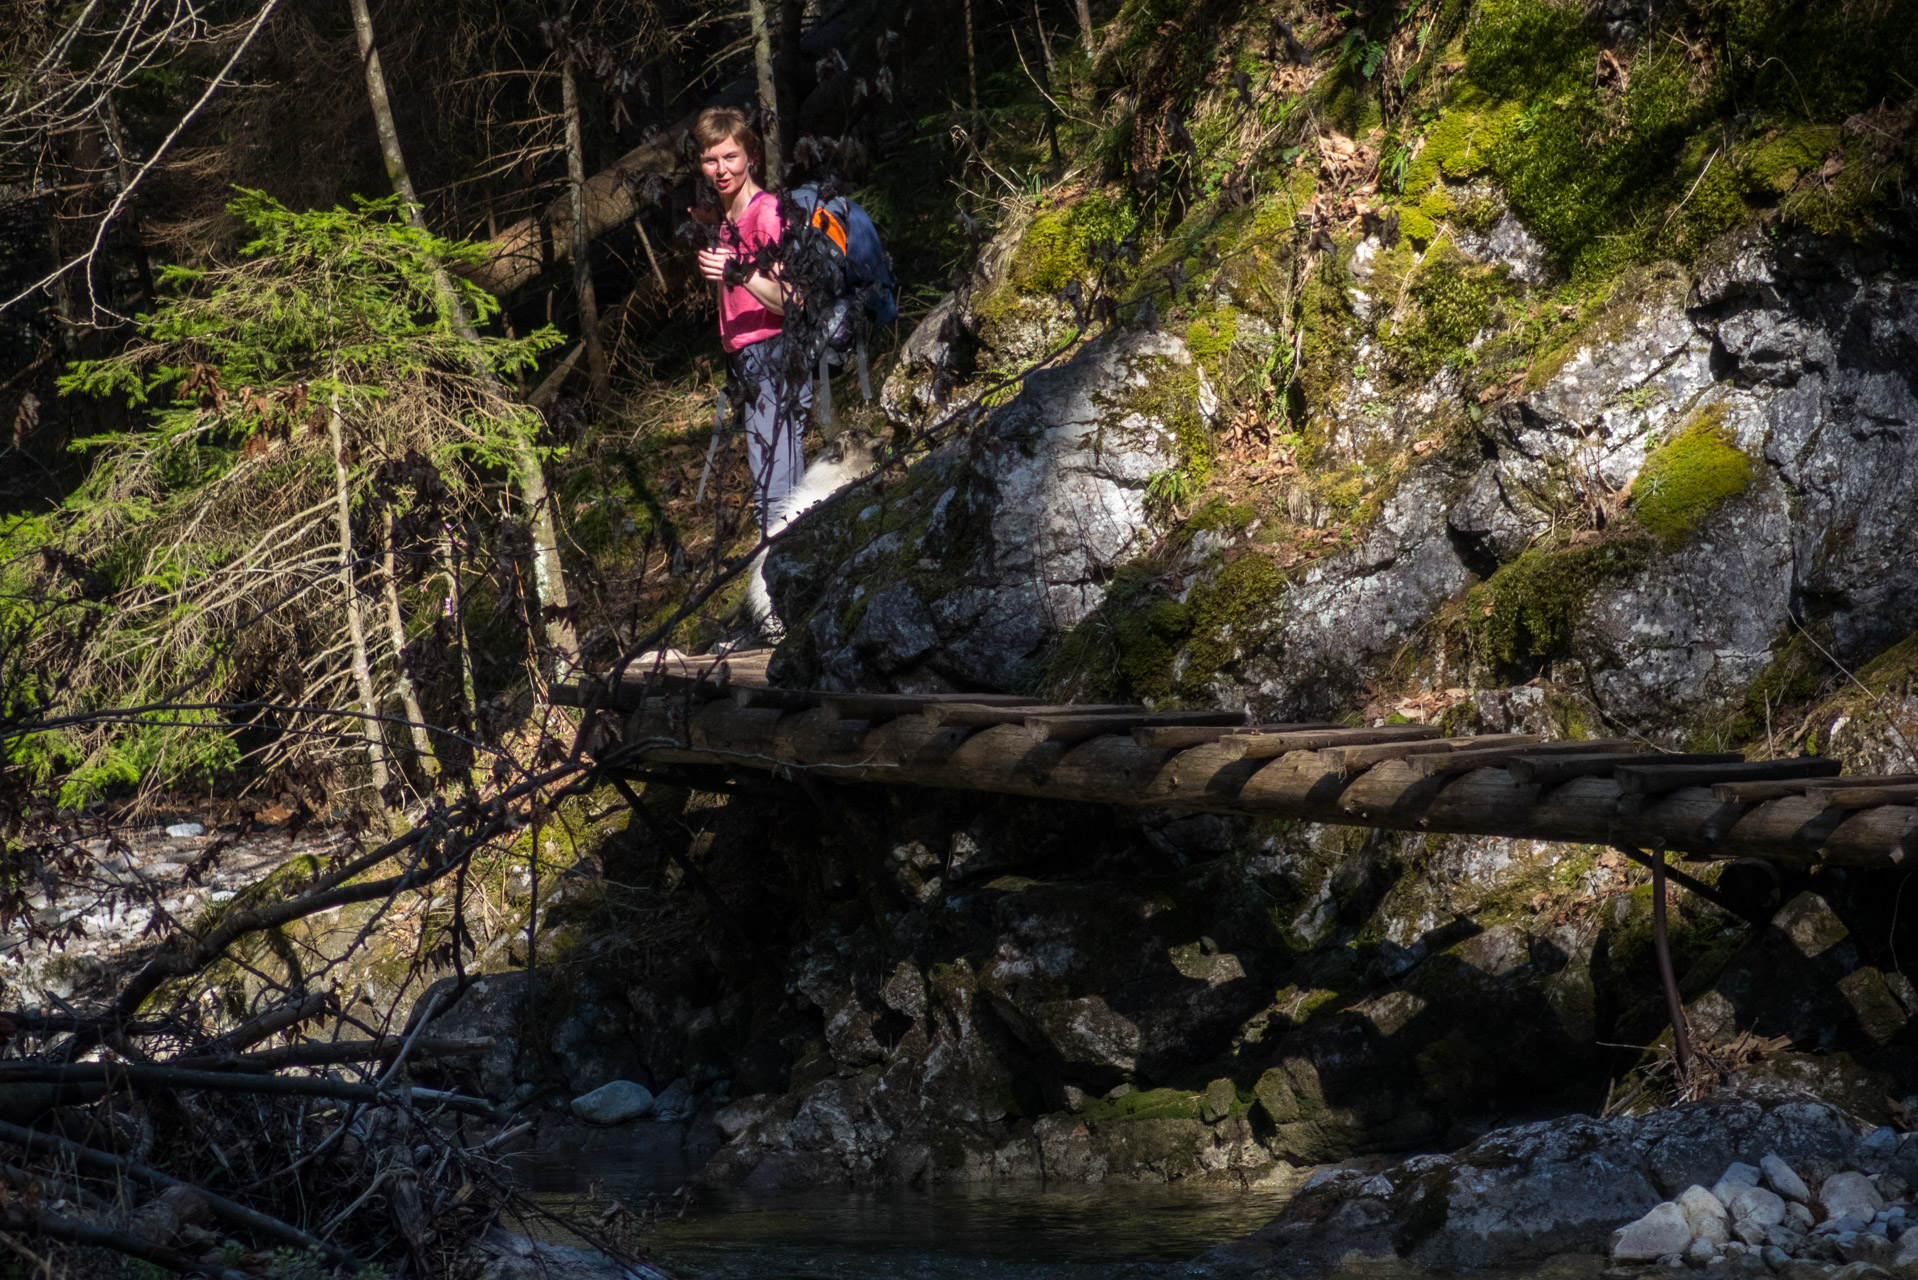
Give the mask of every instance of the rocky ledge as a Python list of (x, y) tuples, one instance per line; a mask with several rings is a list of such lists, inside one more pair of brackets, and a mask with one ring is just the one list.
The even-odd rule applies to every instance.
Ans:
[(1918, 1135), (1865, 1126), (1830, 1104), (1785, 1092), (1731, 1092), (1637, 1117), (1570, 1117), (1495, 1131), (1454, 1154), (1417, 1156), (1380, 1173), (1331, 1168), (1315, 1174), (1281, 1216), (1246, 1240), (1218, 1249), (1209, 1260), (1220, 1275), (1275, 1276), (1391, 1257), (1434, 1269), (1524, 1264), (1567, 1253), (1608, 1253), (1616, 1265), (1753, 1280), (1771, 1273), (1806, 1280), (1847, 1269), (1856, 1280), (1882, 1269), (1917, 1269), (1918, 1227)]

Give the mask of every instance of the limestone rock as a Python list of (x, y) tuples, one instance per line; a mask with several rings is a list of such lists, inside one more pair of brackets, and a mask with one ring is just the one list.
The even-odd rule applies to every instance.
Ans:
[(1858, 1168), (1868, 1174), (1881, 1174), (1889, 1169), (1899, 1147), (1897, 1131), (1881, 1125), (1860, 1141), (1854, 1155), (1854, 1162)]
[(1844, 1171), (1827, 1178), (1819, 1189), (1819, 1202), (1829, 1219), (1853, 1217), (1869, 1222), (1883, 1206), (1882, 1197), (1865, 1174), (1854, 1171)]
[(1743, 1162), (1733, 1162), (1725, 1170), (1712, 1189), (1712, 1193), (1729, 1210), (1733, 1199), (1742, 1190), (1758, 1186), (1761, 1178), (1761, 1170), (1756, 1166)]
[(573, 1100), (571, 1106), (574, 1115), (591, 1123), (603, 1125), (621, 1124), (653, 1114), (656, 1104), (653, 1094), (643, 1086), (629, 1080), (615, 1080)]
[(1674, 1200), (1686, 1215), (1687, 1221), (1694, 1236), (1705, 1239), (1715, 1245), (1721, 1245), (1730, 1239), (1731, 1220), (1725, 1206), (1714, 1196), (1702, 1187), (1694, 1184)]
[(692, 1114), (694, 1109), (693, 1086), (688, 1078), (682, 1077), (672, 1081), (656, 1098), (654, 1110), (654, 1117), (661, 1122), (670, 1122), (684, 1119)]
[(1785, 1201), (1776, 1193), (1762, 1187), (1746, 1187), (1735, 1194), (1727, 1207), (1734, 1223), (1745, 1223), (1759, 1228), (1762, 1237), (1762, 1229), (1781, 1224), (1785, 1218)]
[[(1448, 1157), (1416, 1157), (1374, 1179), (1326, 1180), (1310, 1195), (1302, 1193), (1278, 1219), (1235, 1248), (1239, 1257), (1285, 1258), (1285, 1266), (1332, 1266), (1354, 1248), (1368, 1256), (1397, 1255), (1423, 1267), (1442, 1269), (1524, 1263), (1557, 1253), (1604, 1250), (1617, 1224), (1644, 1218), (1665, 1192), (1696, 1205), (1712, 1196), (1692, 1185), (1724, 1173), (1727, 1165), (1776, 1152), (1801, 1162), (1849, 1147), (1853, 1140), (1850, 1119), (1830, 1107), (1773, 1094), (1750, 1097), (1722, 1093), (1704, 1101), (1667, 1108), (1638, 1119), (1573, 1117), (1497, 1131)], [(1667, 1203), (1627, 1248), (1645, 1262), (1684, 1250), (1699, 1233), (1678, 1202)], [(1741, 1186), (1759, 1217), (1775, 1206), (1781, 1219), (1789, 1211), (1774, 1193)], [(1763, 1246), (1767, 1230), (1748, 1220), (1744, 1228)], [(1386, 1196), (1367, 1190), (1380, 1178), (1393, 1190)], [(1650, 1240), (1652, 1225), (1670, 1228), (1663, 1239)]]
[(1691, 1231), (1683, 1211), (1673, 1202), (1661, 1202), (1640, 1218), (1621, 1229), (1611, 1244), (1611, 1256), (1615, 1262), (1628, 1263), (1653, 1262), (1669, 1254), (1682, 1254), (1691, 1243)]
[(1230, 1115), (1236, 1102), (1236, 1089), (1230, 1078), (1221, 1078), (1211, 1082), (1202, 1096), (1200, 1106), (1200, 1118), (1207, 1123), (1214, 1123)]
[(1812, 1196), (1801, 1178), (1788, 1164), (1774, 1153), (1767, 1153), (1760, 1162), (1766, 1183), (1778, 1194), (1788, 1201), (1808, 1203)]
[(1031, 374), (1014, 401), (994, 411), (974, 434), (920, 462), (879, 500), (862, 492), (825, 502), (802, 517), (764, 565), (767, 587), (790, 636), (779, 655), (781, 670), (826, 687), (1003, 687), (1032, 663), (1057, 636), (1096, 609), (1112, 571), (1144, 549), (1151, 536), (1144, 491), (1151, 476), (1178, 464), (1178, 445), (1169, 425), (1128, 404), (1170, 369), (1190, 367), (1191, 357), (1180, 339), (1147, 331), (1094, 341), (1060, 367)]

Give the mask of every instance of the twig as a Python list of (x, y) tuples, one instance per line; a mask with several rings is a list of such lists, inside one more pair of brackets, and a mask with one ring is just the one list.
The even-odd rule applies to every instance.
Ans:
[(214, 1280), (256, 1280), (249, 1274), (214, 1263), (198, 1260), (172, 1249), (160, 1246), (132, 1234), (43, 1211), (33, 1211), (11, 1206), (0, 1209), (0, 1228), (9, 1233), (38, 1236), (71, 1244), (105, 1249), (148, 1262), (179, 1274), (210, 1277)]
[(120, 1156), (90, 1148), (52, 1134), (40, 1133), (0, 1120), (0, 1139), (27, 1149), (64, 1154), (81, 1163), (110, 1170), (124, 1178), (155, 1188), (185, 1187), (205, 1201), (212, 1212), (232, 1222), (247, 1226), (262, 1234), (307, 1249), (317, 1249), (338, 1264), (358, 1273), (364, 1265), (352, 1254), (327, 1243), (290, 1224), (247, 1207), (194, 1184), (177, 1179)]
[(284, 1076), (237, 1071), (210, 1071), (162, 1065), (87, 1062), (83, 1063), (0, 1062), (0, 1085), (26, 1083), (104, 1086), (110, 1089), (135, 1084), (171, 1089), (319, 1098), (366, 1103), (408, 1105), (416, 1101), (490, 1119), (502, 1118), (488, 1100), (440, 1091), (407, 1087), (397, 1090), (385, 1086), (337, 1082), (315, 1076)]

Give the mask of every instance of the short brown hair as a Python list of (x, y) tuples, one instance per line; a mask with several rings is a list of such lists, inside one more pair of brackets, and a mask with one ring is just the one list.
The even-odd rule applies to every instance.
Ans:
[(730, 107), (717, 107), (701, 111), (693, 131), (702, 152), (727, 141), (736, 141), (745, 151), (756, 169), (763, 159), (763, 146), (760, 138), (743, 111)]

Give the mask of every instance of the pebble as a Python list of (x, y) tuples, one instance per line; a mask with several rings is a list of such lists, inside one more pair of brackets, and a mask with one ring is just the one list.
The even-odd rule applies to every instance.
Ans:
[(1733, 1162), (1710, 1191), (1729, 1207), (1730, 1201), (1740, 1189), (1759, 1186), (1761, 1170), (1755, 1166), (1741, 1162)]
[(1716, 1256), (1713, 1242), (1702, 1237), (1697, 1237), (1692, 1240), (1683, 1253), (1683, 1261), (1695, 1267), (1703, 1267)]
[(1867, 1223), (1885, 1205), (1876, 1187), (1864, 1173), (1846, 1171), (1834, 1174), (1825, 1180), (1819, 1191), (1819, 1200), (1830, 1218), (1853, 1218)]
[(1614, 1260), (1620, 1262), (1649, 1262), (1681, 1254), (1690, 1244), (1693, 1238), (1691, 1227), (1679, 1206), (1671, 1202), (1661, 1202), (1642, 1217), (1620, 1229), (1614, 1237), (1611, 1252)]
[(1775, 1245), (1767, 1245), (1761, 1251), (1761, 1258), (1770, 1269), (1775, 1272), (1783, 1272), (1791, 1260), (1790, 1255), (1785, 1249)]
[(1898, 1136), (1895, 1130), (1881, 1126), (1861, 1140), (1855, 1150), (1853, 1160), (1856, 1167), (1872, 1174), (1884, 1172), (1898, 1147)]
[(1738, 1191), (1727, 1206), (1729, 1212), (1735, 1223), (1749, 1223), (1761, 1229), (1783, 1223), (1786, 1215), (1785, 1201), (1776, 1193), (1759, 1186), (1751, 1186)]
[(1724, 1206), (1708, 1191), (1701, 1186), (1692, 1185), (1674, 1200), (1685, 1216), (1695, 1237), (1703, 1238), (1715, 1244), (1722, 1245), (1730, 1238), (1730, 1218)]
[(1774, 1153), (1767, 1153), (1759, 1163), (1766, 1183), (1779, 1195), (1789, 1201), (1809, 1202), (1811, 1198), (1810, 1192), (1802, 1179), (1783, 1159)]
[(202, 824), (193, 822), (185, 822), (170, 825), (165, 828), (165, 834), (171, 839), (188, 839), (197, 838), (205, 834), (205, 828)]

